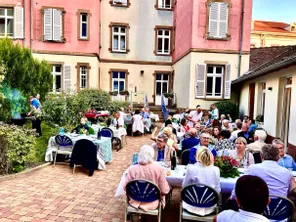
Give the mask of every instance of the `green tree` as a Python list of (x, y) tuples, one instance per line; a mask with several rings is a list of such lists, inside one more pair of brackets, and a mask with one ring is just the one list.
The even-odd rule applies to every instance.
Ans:
[(28, 48), (22, 47), (19, 43), (14, 44), (10, 38), (4, 38), (0, 40), (0, 60), (3, 64), (5, 68), (5, 78), (3, 83), (9, 87), (20, 90), (24, 96), (32, 95), (38, 93), (40, 94), (41, 98), (44, 98), (45, 96), (52, 88), (53, 79), (51, 73), (51, 68), (49, 64), (45, 61), (39, 61), (38, 59), (34, 58), (31, 52)]

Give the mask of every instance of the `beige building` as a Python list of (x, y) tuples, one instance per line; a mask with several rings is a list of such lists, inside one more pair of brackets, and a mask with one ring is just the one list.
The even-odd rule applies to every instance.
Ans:
[(149, 103), (153, 102), (157, 105), (161, 104), (161, 94), (169, 91), (173, 87), (172, 59), (171, 52), (172, 48), (173, 14), (172, 9), (173, 5), (156, 5), (156, 1), (149, 0), (133, 1), (125, 1), (119, 4), (115, 2), (105, 0), (101, 2), (101, 16), (100, 69), (100, 88), (107, 91), (127, 90), (138, 93), (133, 93), (133, 102), (143, 100), (143, 94), (147, 92)]
[[(239, 92), (239, 106), (241, 115), (248, 114), (252, 119), (262, 115), (261, 121), (263, 121), (261, 124), (271, 138), (270, 139), (277, 137), (281, 138), (289, 149), (289, 153), (295, 158), (296, 139), (295, 135), (296, 131), (293, 126), (296, 120), (296, 91), (292, 89), (296, 87), (296, 46), (284, 46), (280, 47), (251, 49), (251, 69), (241, 77), (232, 82), (234, 89)], [(257, 59), (261, 56), (261, 60)]]
[(287, 24), (287, 23), (271, 21), (262, 21), (254, 20), (253, 22), (252, 20), (251, 41), (251, 48), (260, 47), (261, 47), (283, 46), (288, 45), (295, 45), (296, 43), (296, 23)]

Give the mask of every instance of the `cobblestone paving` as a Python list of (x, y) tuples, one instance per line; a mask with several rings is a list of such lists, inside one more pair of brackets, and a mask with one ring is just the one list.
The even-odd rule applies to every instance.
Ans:
[[(86, 171), (78, 167), (74, 175), (67, 165), (56, 165), (55, 169), (52, 165), (26, 175), (20, 175), (13, 179), (0, 182), (0, 222), (5, 221), (78, 221), (108, 221), (115, 222), (124, 221), (125, 198), (114, 197), (115, 192), (123, 172), (131, 163), (131, 158), (132, 154), (145, 144), (151, 144), (148, 134), (144, 136), (130, 137), (127, 138), (127, 145), (119, 152), (113, 152), (113, 159), (112, 163), (108, 164), (106, 171), (96, 171), (92, 177), (89, 177)], [(174, 189), (173, 197), (170, 204), (163, 212), (162, 221), (178, 221), (179, 211), (179, 203), (180, 189)], [(154, 217), (147, 217), (144, 221), (157, 221)]]

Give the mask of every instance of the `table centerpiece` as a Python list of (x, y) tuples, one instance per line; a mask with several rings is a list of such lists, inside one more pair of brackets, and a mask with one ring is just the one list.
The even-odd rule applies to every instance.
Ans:
[(215, 157), (214, 164), (216, 166), (220, 169), (220, 177), (227, 178), (229, 177), (234, 178), (239, 176), (240, 174), (238, 170), (238, 165), (239, 165), (237, 161), (233, 158), (229, 156), (222, 156), (220, 157)]

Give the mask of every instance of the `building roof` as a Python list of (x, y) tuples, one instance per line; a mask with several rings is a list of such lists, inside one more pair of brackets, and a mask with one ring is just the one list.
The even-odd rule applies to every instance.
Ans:
[(296, 44), (291, 46), (278, 46), (272, 47), (256, 48), (252, 48), (250, 52), (250, 67), (249, 71), (245, 73), (240, 77), (232, 81), (232, 84), (235, 84), (243, 82), (269, 73), (292, 65), (296, 65)]
[(289, 24), (281, 22), (267, 21), (254, 20), (254, 26), (252, 30), (253, 31), (257, 31), (274, 32), (290, 32), (290, 31), (285, 29)]

